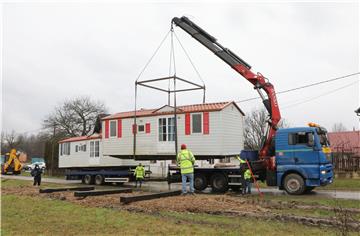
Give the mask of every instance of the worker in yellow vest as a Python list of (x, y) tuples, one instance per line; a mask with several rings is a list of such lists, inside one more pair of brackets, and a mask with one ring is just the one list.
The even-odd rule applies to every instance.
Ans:
[(247, 165), (246, 164), (246, 160), (243, 160), (241, 157), (237, 156), (235, 157), (239, 160), (240, 164), (240, 169), (241, 171), (245, 171), (245, 169)]
[(250, 169), (247, 169), (244, 173), (244, 180), (245, 180), (244, 182), (245, 184), (243, 188), (243, 192), (241, 193), (246, 194), (246, 192), (249, 194), (251, 194), (251, 173)]
[(134, 172), (134, 176), (136, 177), (136, 187), (135, 185), (136, 189), (139, 181), (140, 184), (140, 188), (141, 188), (142, 182), (145, 176), (145, 169), (140, 162), (139, 164), (136, 168)]
[(193, 167), (195, 162), (195, 158), (191, 151), (187, 149), (186, 145), (182, 143), (181, 148), (181, 150), (178, 154), (177, 158), (177, 162), (180, 167), (182, 179), (182, 195), (186, 195), (187, 191), (186, 189), (186, 185), (187, 179), (189, 180), (190, 184), (190, 194), (194, 196), (194, 169)]

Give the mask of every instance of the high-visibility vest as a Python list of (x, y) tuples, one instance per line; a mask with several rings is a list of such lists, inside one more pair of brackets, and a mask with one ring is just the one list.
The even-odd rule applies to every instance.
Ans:
[(246, 163), (246, 161), (242, 159), (238, 156), (237, 157), (238, 161), (239, 159), (240, 164), (242, 164)]
[(245, 180), (250, 179), (251, 179), (251, 173), (249, 169), (247, 169), (244, 173), (244, 179), (247, 179)]
[(193, 166), (195, 161), (195, 158), (191, 151), (184, 149), (185, 150), (181, 150), (177, 158), (178, 163), (180, 164), (181, 174), (189, 174), (194, 172)]
[(134, 174), (136, 177), (137, 178), (143, 179), (145, 175), (145, 170), (143, 166), (137, 166), (135, 170)]

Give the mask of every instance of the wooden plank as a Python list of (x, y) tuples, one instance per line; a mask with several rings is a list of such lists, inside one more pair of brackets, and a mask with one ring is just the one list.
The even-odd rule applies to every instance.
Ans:
[(132, 189), (130, 188), (123, 188), (121, 189), (110, 189), (102, 190), (84, 191), (74, 192), (74, 196), (77, 197), (95, 196), (104, 195), (112, 194), (125, 193), (131, 193), (132, 191)]
[(144, 195), (120, 197), (120, 203), (124, 203), (125, 204), (138, 201), (148, 200), (160, 198), (165, 197), (176, 196), (181, 194), (181, 190), (176, 190), (178, 191), (172, 191), (157, 193), (148, 194)]
[(93, 187), (68, 187), (66, 188), (53, 188), (39, 189), (39, 193), (50, 193), (54, 192), (69, 191), (87, 191), (96, 189)]

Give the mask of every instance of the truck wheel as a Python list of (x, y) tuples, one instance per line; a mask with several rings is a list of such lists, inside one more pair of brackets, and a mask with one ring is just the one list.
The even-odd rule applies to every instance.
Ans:
[(284, 188), (288, 194), (293, 195), (299, 195), (303, 194), (305, 190), (305, 186), (303, 178), (297, 174), (290, 174), (286, 176), (284, 180)]
[(222, 193), (226, 192), (228, 189), (228, 183), (227, 179), (224, 175), (220, 173), (217, 173), (212, 176), (211, 181), (212, 190), (213, 192)]
[(95, 178), (95, 184), (98, 185), (102, 185), (104, 182), (104, 177), (101, 175), (96, 175)]
[(208, 185), (207, 180), (205, 175), (201, 174), (197, 175), (195, 175), (194, 182), (194, 188), (198, 191), (203, 191)]
[(94, 183), (94, 179), (93, 176), (89, 175), (85, 175), (83, 178), (83, 183), (88, 184), (86, 185), (90, 185)]

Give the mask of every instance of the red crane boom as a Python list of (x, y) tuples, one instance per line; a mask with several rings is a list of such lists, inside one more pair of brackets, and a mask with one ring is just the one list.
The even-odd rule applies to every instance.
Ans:
[[(216, 39), (186, 17), (184, 16), (180, 18), (176, 17), (172, 19), (172, 23), (181, 28), (206, 47), (251, 83), (252, 83), (263, 101), (263, 103), (269, 114), (268, 124), (269, 124), (263, 144), (259, 152), (259, 157), (263, 159), (274, 156), (274, 144), (273, 142), (277, 127), (281, 117), (274, 87), (261, 73), (255, 73), (251, 71), (251, 66), (231, 51), (218, 43)], [(267, 167), (271, 169), (275, 168), (268, 158)], [(267, 97), (265, 97), (262, 91), (266, 93)]]

